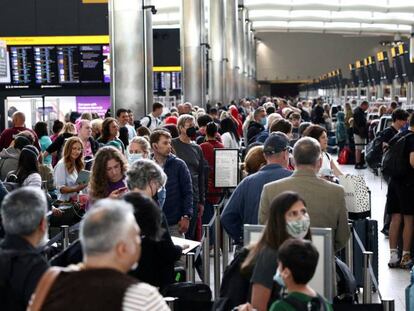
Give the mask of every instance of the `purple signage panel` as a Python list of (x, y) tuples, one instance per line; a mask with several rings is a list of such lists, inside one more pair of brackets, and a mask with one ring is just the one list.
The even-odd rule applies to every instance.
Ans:
[(109, 83), (111, 82), (110, 71), (110, 49), (109, 45), (103, 45), (102, 48), (103, 62), (104, 80), (105, 83)]
[(111, 107), (110, 97), (108, 96), (98, 96), (94, 97), (90, 96), (80, 96), (76, 97), (76, 102), (77, 112), (81, 113), (86, 112), (97, 113), (100, 117), (104, 117), (105, 113), (106, 113), (107, 109)]

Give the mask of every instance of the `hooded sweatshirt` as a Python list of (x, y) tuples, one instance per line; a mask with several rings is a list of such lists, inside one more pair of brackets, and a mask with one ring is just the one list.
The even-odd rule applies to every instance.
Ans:
[(345, 115), (344, 112), (340, 111), (339, 111), (336, 116), (337, 117), (336, 128), (336, 136), (337, 142), (343, 142), (347, 140), (347, 131), (344, 120), (345, 119)]
[(13, 147), (7, 147), (9, 148), (3, 149), (0, 153), (0, 179), (4, 181), (10, 171), (16, 170), (18, 166), (18, 161), (20, 154), (20, 150)]

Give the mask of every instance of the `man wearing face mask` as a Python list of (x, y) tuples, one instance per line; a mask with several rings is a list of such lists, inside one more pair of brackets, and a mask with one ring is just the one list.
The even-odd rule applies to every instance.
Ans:
[(0, 247), (0, 305), (2, 310), (25, 310), (32, 294), (39, 280), (43, 274), (48, 268), (48, 264), (37, 249), (44, 242), (47, 235), (47, 221), (46, 217), (47, 205), (45, 194), (40, 188), (28, 187), (23, 187), (12, 192), (5, 197), (1, 207), (1, 217), (6, 235)]
[(189, 230), (187, 233), (187, 237), (194, 240), (196, 227), (197, 217), (202, 217), (204, 209), (205, 195), (205, 181), (204, 176), (205, 162), (202, 150), (194, 141), (196, 135), (195, 120), (193, 116), (186, 114), (179, 116), (177, 123), (177, 127), (179, 132), (179, 137), (172, 140), (172, 146), (177, 156), (185, 162), (190, 172), (191, 176), (193, 192), (193, 216), (190, 222)]
[(265, 108), (261, 107), (259, 107), (254, 111), (253, 118), (248, 127), (247, 134), (247, 140), (248, 144), (250, 144), (256, 141), (257, 137), (265, 130), (265, 126), (267, 121)]
[(265, 224), (269, 216), (270, 204), (274, 197), (285, 191), (293, 191), (298, 193), (306, 202), (311, 221), (311, 227), (331, 228), (333, 232), (334, 251), (338, 251), (345, 246), (349, 238), (348, 216), (345, 204), (345, 195), (343, 187), (319, 178), (317, 175), (322, 164), (321, 149), (319, 142), (315, 139), (310, 137), (306, 137), (299, 140), (294, 147), (293, 154), (296, 165), (295, 171), (291, 177), (269, 183), (264, 186), (261, 196), (259, 211), (259, 224)]
[(164, 130), (155, 130), (150, 137), (150, 142), (153, 152), (153, 158), (158, 165), (162, 167), (167, 177), (167, 181), (165, 185), (166, 194), (164, 203), (162, 207), (167, 219), (170, 232), (172, 236), (182, 237), (188, 230), (191, 218), (193, 214), (193, 191), (190, 173), (185, 162), (171, 153), (171, 137), (170, 133)]

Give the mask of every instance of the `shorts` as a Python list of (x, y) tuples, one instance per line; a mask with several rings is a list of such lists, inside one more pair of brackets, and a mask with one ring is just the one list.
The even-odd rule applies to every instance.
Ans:
[(414, 190), (413, 185), (407, 185), (407, 183), (402, 182), (391, 179), (388, 188), (386, 205), (387, 213), (392, 214), (414, 215), (414, 202), (412, 199), (412, 194)]
[(363, 150), (367, 142), (366, 138), (362, 138), (362, 137), (356, 134), (354, 134), (354, 138), (355, 148), (357, 150)]

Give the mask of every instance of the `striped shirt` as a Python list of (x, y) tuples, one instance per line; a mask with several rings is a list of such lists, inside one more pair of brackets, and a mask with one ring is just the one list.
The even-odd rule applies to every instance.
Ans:
[(169, 311), (170, 309), (164, 301), (162, 296), (161, 296), (156, 288), (148, 284), (144, 283), (139, 283), (130, 286), (125, 293), (123, 301), (123, 311)]

